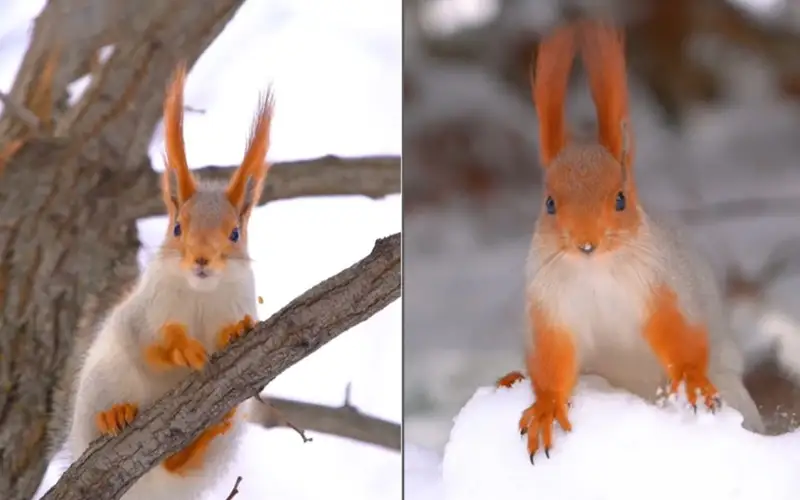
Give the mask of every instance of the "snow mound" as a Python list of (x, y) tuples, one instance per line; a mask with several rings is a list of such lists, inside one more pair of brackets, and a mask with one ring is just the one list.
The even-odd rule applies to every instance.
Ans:
[(435, 451), (419, 447), (413, 444), (406, 442), (403, 447), (404, 472), (403, 476), (404, 490), (404, 498), (415, 500), (442, 500), (443, 494), (441, 476), (441, 458)]
[(757, 435), (742, 428), (742, 415), (727, 406), (714, 415), (699, 409), (697, 415), (683, 405), (672, 403), (659, 407), (630, 394), (612, 388), (602, 379), (584, 376), (576, 390), (569, 416), (574, 429), (568, 434), (556, 426), (550, 460), (538, 453), (532, 466), (526, 450), (526, 441), (516, 430), (521, 412), (534, 401), (528, 382), (519, 383), (510, 389), (480, 388), (456, 417), (444, 455), (442, 466), (444, 498), (448, 500), (501, 499), (639, 500), (710, 499), (722, 500), (766, 498), (776, 500), (800, 498), (800, 431), (775, 437)]

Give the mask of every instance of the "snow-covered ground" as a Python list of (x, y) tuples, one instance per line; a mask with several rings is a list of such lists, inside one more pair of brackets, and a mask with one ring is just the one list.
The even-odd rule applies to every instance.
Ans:
[[(266, 2), (249, 0), (189, 74), (185, 96), (186, 104), (205, 113), (186, 113), (185, 128), (188, 160), (192, 166), (239, 163), (259, 91), (273, 82), (277, 102), (269, 159), (275, 161), (310, 158), (327, 154), (348, 156), (401, 153), (401, 0), (344, 0), (336, 2), (281, 0)], [(251, 223), (250, 252), (254, 259), (258, 291), (265, 301), (259, 308), (260, 318), (266, 318), (300, 293), (368, 254), (375, 239), (401, 230), (400, 197), (395, 195), (379, 202), (356, 197), (303, 199), (272, 203), (256, 210)], [(336, 496), (357, 499), (401, 499), (401, 455), (332, 436), (314, 435), (314, 442), (304, 444), (292, 430), (251, 427), (244, 452), (229, 479), (223, 479), (211, 498), (226, 498), (237, 474), (244, 477), (237, 499), (297, 499)], [(400, 423), (402, 402), (401, 355), (401, 305), (399, 300), (367, 322), (352, 329), (269, 384), (266, 394), (331, 405), (342, 404), (347, 384), (352, 382), (352, 403), (366, 413)], [(0, 11), (0, 90), (9, 90), (29, 39), (30, 22), (45, 4), (42, 0), (5, 0)], [(144, 263), (163, 238), (165, 219), (161, 217), (140, 221)], [(158, 169), (162, 169), (160, 128), (151, 144), (151, 157)], [(45, 479), (45, 485), (53, 484), (64, 464), (56, 462)], [(335, 75), (321, 83), (318, 75)], [(322, 259), (318, 247), (324, 243), (326, 250)]]
[[(685, 398), (669, 401), (660, 408), (626, 392), (614, 390), (603, 379), (586, 376), (577, 388), (570, 414), (573, 431), (567, 434), (557, 426), (549, 459), (539, 450), (531, 466), (526, 448), (526, 437), (520, 437), (517, 426), (521, 412), (534, 401), (529, 383), (521, 382), (509, 389), (480, 388), (457, 416), (445, 452), (442, 466), (443, 498), (449, 500), (502, 498), (507, 500), (537, 498), (581, 500), (611, 500), (641, 498), (656, 500), (682, 498), (687, 500), (702, 499), (748, 500), (762, 498), (777, 500), (797, 499), (800, 488), (800, 432), (775, 437), (767, 437), (748, 432), (741, 427), (742, 416), (728, 406), (714, 414), (699, 409), (696, 416), (686, 405)], [(435, 481), (430, 487), (441, 488)]]

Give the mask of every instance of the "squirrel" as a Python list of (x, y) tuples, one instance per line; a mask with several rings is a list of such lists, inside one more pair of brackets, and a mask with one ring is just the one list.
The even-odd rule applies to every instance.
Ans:
[[(169, 218), (168, 230), (161, 247), (126, 296), (101, 320), (89, 343), (86, 323), (76, 342), (89, 346), (77, 346), (67, 368), (77, 370), (77, 379), (65, 381), (61, 389), (74, 389), (74, 396), (66, 398), (71, 408), (65, 442), (68, 453), (77, 459), (99, 435), (115, 435), (134, 421), (140, 408), (151, 404), (195, 371), (203, 369), (211, 353), (218, 351), (253, 326), (257, 306), (255, 279), (247, 249), (248, 221), (262, 193), (268, 168), (266, 163), (273, 112), (272, 91), (265, 92), (260, 101), (243, 161), (227, 183), (195, 178), (189, 169), (183, 139), (183, 91), (186, 74), (185, 62), (177, 65), (164, 102), (165, 166), (161, 187)], [(249, 400), (235, 408), (180, 450), (146, 473), (124, 494), (123, 499), (196, 498), (213, 484), (233, 458), (242, 429)], [(58, 445), (58, 429), (51, 429), (55, 442), (50, 445)]]
[[(689, 403), (696, 409), (698, 394), (709, 409), (715, 411), (723, 401), (743, 414), (746, 429), (763, 433), (765, 424), (743, 383), (744, 357), (728, 326), (719, 288), (710, 266), (680, 228), (670, 222), (653, 217), (643, 208), (633, 176), (634, 144), (628, 109), (624, 32), (607, 21), (583, 19), (559, 27), (541, 41), (531, 76), (532, 95), (539, 122), (540, 155), (544, 181), (541, 210), (536, 222), (527, 262), (526, 283), (526, 315), (528, 322), (525, 363), (536, 401), (521, 414), (518, 429), (526, 437), (530, 463), (541, 446), (549, 459), (555, 422), (566, 432), (573, 428), (569, 419), (570, 398), (580, 373), (600, 375), (613, 385), (655, 402), (668, 379), (668, 393), (673, 395), (684, 382)], [(570, 67), (577, 52), (581, 53), (597, 118), (597, 138), (588, 142), (568, 137), (565, 115), (565, 104)], [(526, 377), (520, 372), (512, 372), (497, 381), (498, 387), (507, 387)]]

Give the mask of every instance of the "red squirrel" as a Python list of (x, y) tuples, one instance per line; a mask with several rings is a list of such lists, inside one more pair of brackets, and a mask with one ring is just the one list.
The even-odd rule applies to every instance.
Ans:
[[(273, 110), (272, 93), (267, 93), (259, 106), (242, 163), (228, 182), (210, 181), (195, 178), (188, 166), (183, 138), (183, 92), (186, 69), (180, 64), (168, 89), (164, 105), (165, 155), (166, 168), (163, 177), (162, 190), (169, 217), (165, 238), (158, 252), (140, 276), (133, 290), (109, 312), (94, 335), (79, 370), (66, 443), (73, 458), (79, 457), (100, 434), (114, 435), (134, 421), (140, 408), (151, 404), (190, 375), (192, 371), (204, 369), (209, 356), (252, 327), (256, 312), (255, 278), (247, 248), (249, 218), (262, 193), (268, 168), (266, 163)], [(233, 460), (244, 425), (244, 412), (233, 409), (219, 422), (206, 429), (182, 450), (170, 456), (143, 476), (122, 496), (126, 499), (193, 499), (212, 486)]]
[[(764, 426), (753, 400), (742, 383), (743, 359), (727, 323), (721, 295), (711, 268), (680, 229), (649, 214), (643, 207), (635, 184), (633, 131), (630, 123), (623, 32), (603, 20), (580, 20), (558, 28), (539, 44), (535, 72), (531, 75), (532, 95), (539, 121), (540, 152), (544, 183), (540, 209), (527, 262), (526, 296), (528, 324), (526, 366), (536, 401), (520, 415), (519, 432), (527, 437), (527, 449), (532, 464), (541, 446), (549, 459), (555, 422), (566, 431), (570, 431), (569, 402), (580, 373), (591, 373), (605, 377), (610, 383), (654, 402), (659, 390), (669, 380), (668, 393), (675, 393), (684, 382), (689, 403), (696, 406), (698, 399), (713, 412), (722, 400), (743, 414), (745, 428), (763, 433)], [(568, 77), (575, 54), (581, 53), (597, 115), (597, 139), (585, 142), (569, 136), (565, 116)], [(521, 372), (512, 372), (498, 381), (498, 386), (508, 386), (523, 378)]]

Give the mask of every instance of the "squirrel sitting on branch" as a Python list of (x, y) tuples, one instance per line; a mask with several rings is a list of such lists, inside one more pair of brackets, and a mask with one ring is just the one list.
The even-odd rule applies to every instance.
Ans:
[[(262, 97), (253, 125), (244, 159), (227, 184), (196, 179), (189, 170), (183, 138), (183, 92), (186, 73), (185, 65), (181, 63), (176, 70), (164, 103), (165, 161), (162, 189), (169, 216), (169, 226), (161, 248), (143, 272), (132, 292), (111, 310), (95, 334), (78, 374), (66, 444), (74, 459), (79, 457), (100, 434), (114, 435), (135, 420), (140, 407), (147, 406), (176, 386), (194, 370), (202, 370), (211, 354), (219, 350), (252, 327), (257, 305), (255, 279), (247, 249), (249, 219), (262, 193), (268, 168), (265, 162), (268, 150), (273, 107), (271, 91)], [(182, 450), (168, 457), (136, 482), (122, 497), (130, 500), (193, 499), (212, 486), (233, 460), (245, 421), (244, 410), (241, 405), (231, 411), (218, 423), (206, 429)]]
[[(714, 411), (722, 400), (743, 414), (746, 429), (764, 433), (764, 426), (757, 408), (743, 384), (743, 356), (726, 319), (722, 298), (710, 266), (678, 228), (645, 212), (633, 176), (634, 145), (629, 115), (623, 32), (600, 20), (580, 20), (558, 28), (540, 43), (531, 84), (539, 124), (540, 152), (544, 183), (541, 211), (535, 227), (527, 264), (526, 292), (528, 324), (526, 366), (536, 401), (519, 417), (519, 432), (527, 437), (527, 449), (532, 463), (541, 445), (547, 457), (553, 445), (553, 428), (556, 421), (563, 430), (570, 431), (569, 402), (580, 372), (601, 375), (613, 385), (655, 402), (659, 390), (668, 381), (667, 393), (674, 394), (683, 383), (691, 406), (699, 401)], [(582, 57), (597, 115), (597, 139), (584, 143), (569, 137), (565, 116), (565, 103), (570, 69), (577, 51)], [(523, 378), (521, 372), (513, 372), (498, 380), (498, 386), (509, 386)]]

